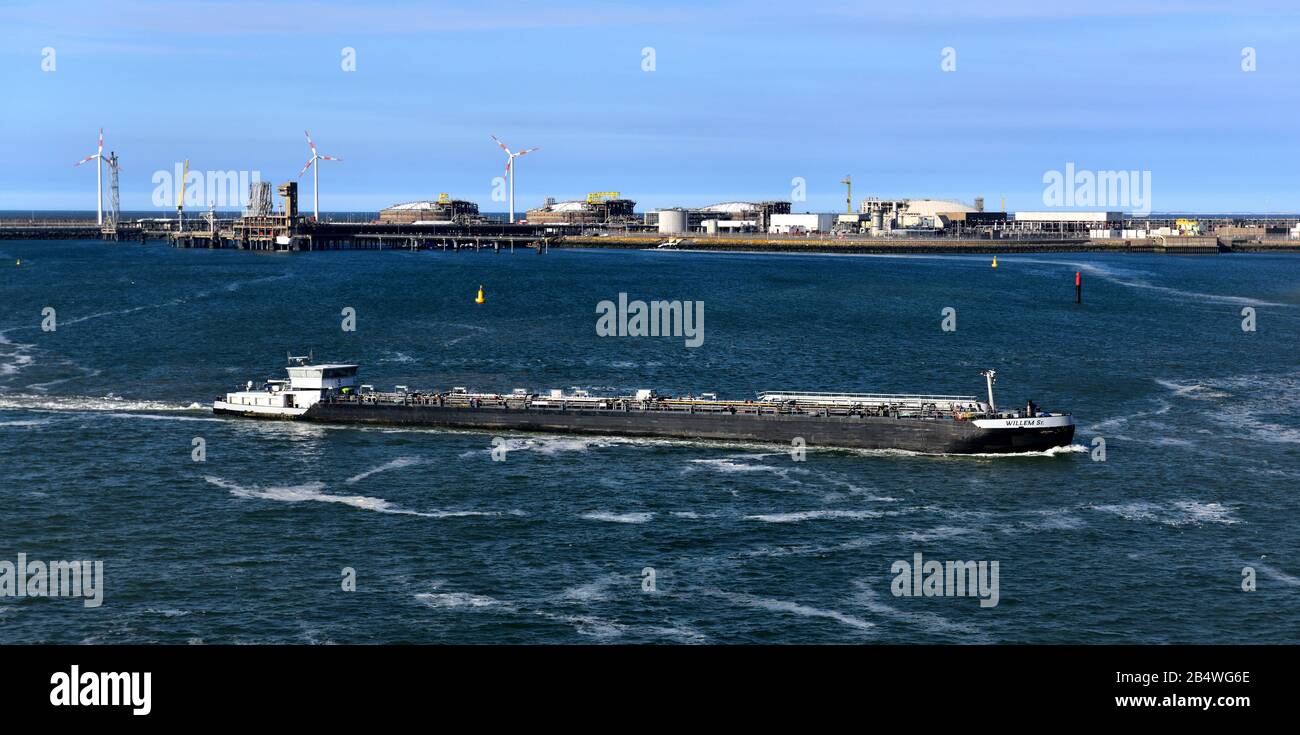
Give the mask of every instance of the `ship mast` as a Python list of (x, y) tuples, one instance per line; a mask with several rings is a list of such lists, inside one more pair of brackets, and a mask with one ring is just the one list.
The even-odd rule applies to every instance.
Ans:
[(995, 370), (990, 369), (981, 371), (981, 375), (986, 377), (987, 390), (989, 410), (991, 414), (996, 411), (993, 393), (993, 385), (995, 381), (996, 374)]

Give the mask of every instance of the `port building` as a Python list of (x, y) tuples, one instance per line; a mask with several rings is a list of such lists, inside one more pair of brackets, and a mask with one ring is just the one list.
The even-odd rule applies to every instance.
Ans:
[(768, 234), (779, 234), (792, 235), (829, 232), (833, 229), (835, 222), (835, 215), (827, 213), (785, 213), (787, 214), (773, 214), (768, 229)]
[(1126, 234), (1124, 213), (1119, 211), (1087, 211), (1049, 210), (1047, 211), (1016, 211), (1008, 229), (1022, 231), (1068, 233), (1095, 233), (1095, 237), (1109, 237), (1112, 231), (1119, 232), (1117, 236), (1140, 237), (1133, 233)]
[(974, 226), (976, 222), (987, 218), (983, 217), (983, 198), (977, 198), (973, 206), (958, 201), (941, 199), (913, 199), (909, 198), (887, 199), (876, 197), (868, 197), (861, 200), (859, 210), (860, 218), (855, 221), (861, 231), (868, 231), (872, 234), (885, 234), (895, 230), (944, 230), (956, 223), (962, 223), (966, 226)]
[(624, 225), (635, 220), (635, 201), (621, 197), (620, 192), (592, 192), (583, 200), (557, 201), (553, 198), (547, 198), (542, 206), (526, 212), (526, 221), (531, 224), (616, 225)]
[(452, 199), (445, 193), (439, 195), (438, 199), (410, 202), (391, 206), (380, 211), (378, 221), (387, 224), (402, 224), (465, 223), (481, 221), (478, 204), (469, 201)]
[(689, 232), (711, 232), (730, 231), (766, 232), (771, 224), (771, 218), (778, 214), (790, 214), (791, 202), (773, 200), (757, 202), (736, 201), (720, 203), (698, 208), (673, 208), (647, 212), (644, 221), (647, 226), (658, 229), (661, 234), (679, 234)]

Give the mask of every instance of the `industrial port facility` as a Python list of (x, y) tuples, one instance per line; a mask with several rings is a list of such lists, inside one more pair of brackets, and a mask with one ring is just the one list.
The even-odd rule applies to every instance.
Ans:
[(300, 211), (298, 182), (249, 181), (246, 205), (238, 215), (215, 210), (185, 213), (185, 182), (190, 178), (189, 161), (179, 168), (175, 215), (123, 219), (119, 203), (119, 158), (115, 152), (104, 153), (102, 130), (97, 151), (76, 164), (95, 163), (97, 216), (93, 225), (84, 221), (0, 220), (0, 239), (98, 238), (131, 241), (164, 240), (175, 246), (286, 251), (361, 249), (508, 249), (527, 247), (542, 252), (553, 246), (688, 249), (853, 252), (937, 251), (1104, 250), (1206, 253), (1239, 250), (1300, 249), (1300, 217), (1289, 215), (1215, 215), (1137, 214), (1060, 208), (1037, 211), (988, 210), (979, 195), (969, 203), (951, 199), (867, 196), (854, 202), (851, 175), (838, 182), (847, 186), (844, 213), (796, 211), (796, 203), (788, 200), (726, 201), (699, 207), (667, 207), (638, 212), (634, 200), (617, 191), (593, 191), (582, 198), (560, 201), (551, 196), (516, 218), (514, 192), (517, 159), (538, 149), (512, 150), (493, 137), (506, 155), (509, 213), (505, 218), (484, 215), (476, 202), (442, 193), (435, 198), (395, 203), (366, 218), (333, 218), (319, 214), (319, 163), (341, 159), (320, 153), (307, 133), (311, 156), (298, 176), (312, 170), (312, 214)]

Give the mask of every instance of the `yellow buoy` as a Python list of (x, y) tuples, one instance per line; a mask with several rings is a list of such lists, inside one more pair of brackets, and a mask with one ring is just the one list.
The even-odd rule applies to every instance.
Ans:
[(16, 266), (21, 266), (21, 259), (17, 259), (16, 264)]
[(475, 301), (476, 304), (481, 304), (485, 303), (484, 291), (482, 285), (480, 285)]
[(991, 266), (993, 268), (997, 268), (998, 266), (997, 259), (995, 255), (994, 257)]

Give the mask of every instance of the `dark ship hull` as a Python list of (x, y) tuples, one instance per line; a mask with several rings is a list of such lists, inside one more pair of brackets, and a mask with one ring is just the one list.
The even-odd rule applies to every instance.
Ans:
[(1069, 445), (1074, 435), (1073, 421), (1067, 416), (1048, 419), (974, 421), (952, 419), (849, 415), (770, 414), (596, 409), (548, 409), (501, 407), (443, 406), (419, 403), (411, 404), (324, 401), (311, 406), (298, 420), (335, 423), (438, 427), (498, 431), (566, 433), (790, 444), (801, 440), (806, 446), (901, 450), (928, 453), (959, 454), (1033, 452)]

